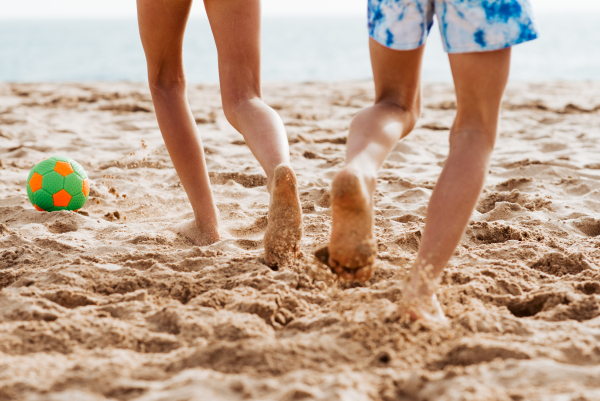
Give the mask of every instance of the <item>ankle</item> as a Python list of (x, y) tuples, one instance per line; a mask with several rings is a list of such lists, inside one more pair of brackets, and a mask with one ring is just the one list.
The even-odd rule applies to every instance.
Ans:
[(202, 213), (195, 213), (195, 217), (194, 220), (197, 227), (200, 231), (208, 233), (214, 232), (218, 233), (220, 222), (220, 215), (218, 209), (215, 207), (212, 213), (205, 211)]
[(210, 235), (214, 234), (218, 235), (219, 231), (219, 226), (218, 222), (210, 221), (204, 221), (196, 219), (194, 221), (197, 229), (201, 232), (205, 234)]
[(434, 296), (438, 281), (438, 277), (435, 273), (433, 265), (429, 264), (414, 264), (411, 270), (408, 278), (405, 283), (405, 289), (408, 296), (421, 298)]
[(285, 162), (279, 164), (269, 172), (267, 172), (267, 190), (271, 196), (273, 195), (273, 191), (275, 187), (276, 173), (276, 171), (279, 167), (284, 166), (288, 167), (288, 169), (293, 171), (293, 170), (289, 162)]
[(361, 181), (366, 187), (370, 194), (374, 193), (376, 187), (377, 177), (377, 171), (368, 169), (363, 167), (359, 167), (355, 161), (346, 164), (343, 170), (350, 172), (358, 177)]

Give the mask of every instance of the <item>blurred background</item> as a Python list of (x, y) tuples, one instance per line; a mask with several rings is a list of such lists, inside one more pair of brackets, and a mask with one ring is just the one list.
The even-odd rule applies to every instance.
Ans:
[[(146, 81), (145, 61), (137, 29), (135, 0), (0, 0), (0, 81), (11, 82)], [(263, 0), (263, 81), (331, 81), (371, 79), (366, 21), (366, 0)], [(512, 81), (598, 80), (600, 75), (600, 0), (531, 0), (541, 34), (541, 39), (514, 47)], [(185, 63), (189, 83), (209, 83), (218, 81), (216, 51), (202, 2), (198, 0), (194, 2), (191, 20), (188, 24), (185, 43)], [(435, 25), (427, 44), (424, 68), (424, 80), (446, 82), (451, 80), (447, 56), (443, 51), (439, 32)]]

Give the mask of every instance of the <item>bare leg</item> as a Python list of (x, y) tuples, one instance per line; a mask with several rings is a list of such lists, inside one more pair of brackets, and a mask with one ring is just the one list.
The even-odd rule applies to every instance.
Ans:
[[(296, 178), (289, 164), (289, 149), (283, 124), (277, 113), (262, 102), (260, 88), (260, 0), (206, 0), (205, 5), (217, 47), (222, 95), (225, 114), (234, 127), (243, 134), (249, 146), (266, 172), (268, 179), (268, 188), (271, 194), (271, 209), (287, 208), (286, 213), (270, 211), (269, 224), (265, 238), (266, 261), (275, 264), (295, 253), (302, 234), (300, 204), (297, 192)], [(161, 131), (169, 152), (195, 213), (195, 220), (178, 226), (179, 232), (200, 246), (218, 240), (218, 213), (213, 200), (201, 143), (198, 138), (197, 128), (187, 103), (185, 78), (182, 56), (183, 38), (192, 0), (138, 0), (138, 13), (141, 35), (147, 59), (150, 86)], [(285, 180), (275, 180), (277, 167), (285, 171)], [(273, 248), (277, 249), (277, 257), (272, 256)], [(281, 183), (281, 188), (274, 188), (277, 182)], [(284, 230), (286, 235), (277, 235)]]
[(343, 278), (364, 281), (370, 278), (376, 253), (376, 246), (373, 233), (373, 195), (375, 188), (377, 172), (392, 148), (399, 139), (407, 135), (413, 128), (420, 112), (420, 71), (424, 47), (409, 51), (397, 51), (389, 49), (370, 39), (370, 46), (375, 85), (375, 105), (360, 111), (351, 123), (347, 148), (346, 165), (335, 177), (332, 186), (332, 229), (329, 250), (329, 265)]
[(444, 168), (434, 190), (428, 206), (425, 228), (419, 251), (411, 271), (410, 279), (405, 288), (404, 297), (407, 302), (413, 304), (411, 311), (412, 318), (444, 319), (434, 294), (435, 288), (433, 284), (443, 270), (457, 246), (466, 228), (484, 184), (490, 158), (496, 137), (501, 101), (509, 75), (511, 48), (502, 50), (482, 53), (456, 54), (449, 55), (457, 96), (457, 115), (450, 134), (450, 152)]
[(159, 125), (167, 148), (177, 172), (193, 208), (195, 220), (178, 225), (179, 232), (198, 245), (206, 245), (219, 240), (218, 226), (219, 222), (218, 212), (213, 199), (202, 146), (198, 134), (196, 125), (187, 101), (185, 76), (182, 55), (183, 38), (192, 0), (167, 0), (163, 1), (149, 0), (137, 0), (140, 33), (147, 61), (149, 83)]
[(267, 187), (271, 195), (268, 225), (264, 240), (265, 246), (265, 262), (271, 266), (287, 262), (297, 251), (302, 234), (301, 208), (297, 190), (296, 176), (290, 166), (289, 148), (284, 126), (278, 114), (262, 101), (260, 77), (260, 0), (205, 0), (204, 2), (215, 40), (218, 52), (221, 91), (224, 110), (227, 119), (244, 137), (246, 142), (266, 173), (268, 180)]

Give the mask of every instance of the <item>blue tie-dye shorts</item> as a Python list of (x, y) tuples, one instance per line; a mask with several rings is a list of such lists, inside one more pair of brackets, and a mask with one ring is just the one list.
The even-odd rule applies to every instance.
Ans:
[(368, 10), (369, 26), (369, 33), (372, 38), (383, 45), (398, 50), (407, 50), (414, 49), (424, 44), (433, 23), (434, 13), (437, 17), (445, 50), (449, 53), (462, 53), (486, 51), (501, 49), (537, 38), (537, 31), (532, 19), (531, 7), (528, 0), (369, 0)]

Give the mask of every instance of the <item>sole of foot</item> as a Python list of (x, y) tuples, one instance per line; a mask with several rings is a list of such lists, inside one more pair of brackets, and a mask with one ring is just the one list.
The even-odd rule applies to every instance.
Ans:
[(372, 275), (377, 252), (376, 244), (373, 233), (373, 213), (371, 196), (366, 179), (361, 179), (358, 173), (350, 170), (342, 170), (336, 176), (332, 184), (331, 196), (332, 202), (332, 229), (330, 243), (328, 247), (329, 256), (327, 262), (331, 269), (342, 278), (346, 280), (367, 281)]
[(274, 172), (272, 193), (268, 217), (268, 223), (266, 232), (264, 236), (265, 258), (265, 263), (269, 266), (274, 267), (290, 263), (296, 256), (299, 249), (302, 236), (302, 211), (298, 193), (297, 180), (294, 172), (290, 166), (286, 165), (279, 165)]
[(364, 282), (368, 281), (371, 277), (373, 273), (374, 269), (374, 265), (369, 265), (356, 269), (351, 269), (343, 267), (342, 266), (341, 270), (339, 266), (334, 267), (329, 264), (329, 247), (326, 246), (317, 250), (314, 254), (317, 260), (327, 267), (330, 268), (333, 273), (339, 276), (339, 278), (345, 281), (353, 281)]
[(214, 231), (208, 232), (203, 231), (198, 228), (194, 219), (177, 224), (173, 228), (174, 231), (190, 240), (194, 245), (201, 246), (206, 246), (214, 243), (219, 241), (220, 237), (219, 233)]

